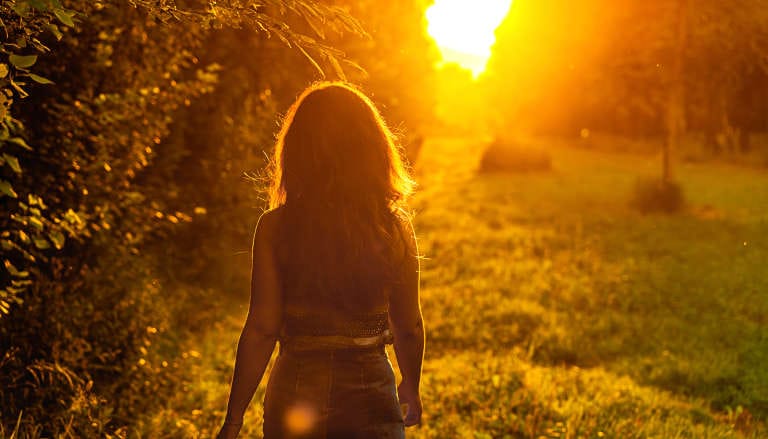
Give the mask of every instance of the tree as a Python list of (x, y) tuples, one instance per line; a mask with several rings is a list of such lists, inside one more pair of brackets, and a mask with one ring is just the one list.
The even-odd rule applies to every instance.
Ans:
[(690, 133), (704, 133), (713, 147), (722, 150), (749, 149), (747, 131), (768, 130), (764, 110), (768, 88), (768, 13), (760, 0), (743, 0), (736, 3), (725, 3), (713, 0), (692, 3), (684, 0), (613, 2), (595, 0), (563, 6), (561, 2), (520, 0), (514, 2), (510, 13), (497, 31), (497, 42), (490, 61), (486, 87), (492, 91), (491, 102), (501, 113), (500, 126), (508, 126), (510, 121), (534, 131), (574, 135), (584, 128), (627, 136), (664, 139), (660, 149), (664, 152), (663, 176), (672, 178), (675, 152)]

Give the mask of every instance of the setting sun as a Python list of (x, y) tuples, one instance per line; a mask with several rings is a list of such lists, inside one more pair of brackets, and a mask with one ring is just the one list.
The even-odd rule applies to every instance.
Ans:
[(491, 48), (495, 41), (494, 32), (506, 15), (513, 0), (485, 0), (477, 1), (455, 0), (436, 0), (434, 4), (427, 9), (426, 14), (428, 22), (428, 32), (437, 43), (444, 63), (456, 63), (472, 72), (473, 76), (477, 77), (484, 69), (491, 52)]

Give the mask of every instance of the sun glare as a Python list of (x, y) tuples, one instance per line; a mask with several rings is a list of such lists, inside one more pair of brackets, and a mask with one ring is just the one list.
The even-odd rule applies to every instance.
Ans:
[(441, 53), (443, 63), (456, 63), (472, 72), (473, 76), (477, 77), (484, 70), (491, 53), (491, 48), (495, 41), (494, 32), (509, 11), (512, 0), (435, 0), (434, 4), (427, 9), (426, 14), (428, 25), (427, 31), (436, 42)]

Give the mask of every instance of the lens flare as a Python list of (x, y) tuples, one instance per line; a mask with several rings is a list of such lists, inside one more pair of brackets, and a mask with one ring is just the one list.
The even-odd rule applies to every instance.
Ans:
[(300, 402), (292, 406), (286, 411), (284, 421), (288, 432), (297, 435), (305, 434), (312, 430), (316, 423), (318, 418), (317, 410), (311, 404)]
[(475, 77), (484, 71), (486, 64), (491, 53), (491, 48), (495, 42), (495, 30), (507, 14), (511, 6), (512, 0), (436, 0), (434, 4), (427, 9), (426, 14), (428, 23), (427, 32), (436, 41), (444, 63), (456, 63), (472, 72)]

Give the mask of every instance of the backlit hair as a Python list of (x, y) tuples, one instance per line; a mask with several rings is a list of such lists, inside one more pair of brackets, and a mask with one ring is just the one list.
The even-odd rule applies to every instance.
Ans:
[(360, 310), (371, 308), (383, 300), (380, 290), (398, 279), (397, 270), (402, 261), (405, 217), (404, 203), (413, 186), (394, 138), (373, 102), (360, 91), (348, 84), (336, 82), (320, 82), (304, 90), (286, 113), (276, 144), (272, 186), (270, 192), (270, 208), (282, 208), (283, 225), (279, 240), (279, 260), (290, 275), (289, 294), (308, 294), (304, 302)]

